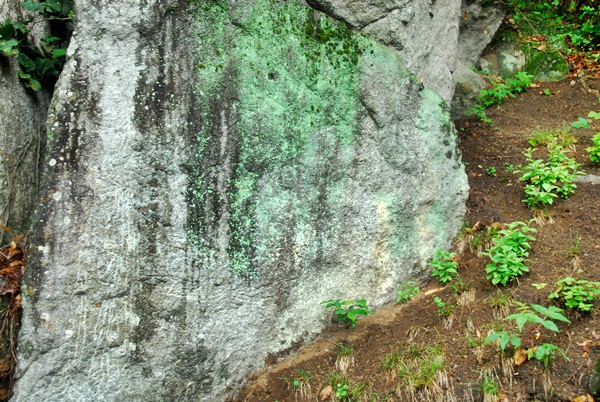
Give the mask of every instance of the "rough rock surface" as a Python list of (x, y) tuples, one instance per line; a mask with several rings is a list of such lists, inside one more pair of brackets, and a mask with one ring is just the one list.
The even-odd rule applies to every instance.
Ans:
[(274, 3), (269, 1), (199, 2), (193, 11), (186, 0), (104, 1), (76, 0), (76, 17), (68, 60), (56, 90), (49, 124), (54, 140), (47, 161), (47, 184), (24, 286), (24, 313), (18, 351), (20, 363), (13, 401), (220, 401), (267, 358), (314, 336), (330, 319), (319, 302), (333, 298), (366, 298), (373, 309), (393, 300), (398, 283), (419, 277), (436, 249), (447, 246), (461, 224), (468, 187), (446, 103), (407, 71), (397, 51), (356, 33), (299, 2)]
[(460, 1), (454, 0), (421, 1), (409, 0), (396, 0), (392, 1), (380, 0), (358, 1), (334, 0), (307, 0), (310, 5), (338, 19), (345, 21), (351, 26), (371, 36), (397, 50), (404, 59), (408, 69), (419, 75), (427, 87), (437, 93), (449, 103), (453, 96), (452, 75), (456, 64), (459, 28)]
[(498, 1), (491, 2), (484, 0), (463, 0), (462, 10), (461, 8), (462, 16), (460, 20), (460, 32), (458, 44), (458, 59), (467, 67), (479, 67), (479, 60), (488, 46), (492, 41), (506, 14)]
[(453, 75), (454, 93), (451, 105), (451, 111), (452, 115), (457, 117), (463, 115), (477, 103), (480, 91), (486, 88), (488, 84), (486, 82), (481, 76), (465, 66), (462, 62), (458, 61)]
[[(26, 91), (19, 79), (17, 73), (18, 65), (17, 61), (4, 59), (0, 64), (0, 157), (2, 161), (0, 165), (0, 223), (10, 228), (17, 234), (24, 234), (30, 227), (32, 223), (31, 219), (38, 197), (39, 184), (41, 180), (43, 159), (46, 143), (46, 118), (50, 95), (45, 91)], [(17, 2), (2, 2), (0, 9), (0, 22), (6, 18), (19, 19), (19, 8)], [(2, 230), (0, 230), (0, 240), (2, 237)]]

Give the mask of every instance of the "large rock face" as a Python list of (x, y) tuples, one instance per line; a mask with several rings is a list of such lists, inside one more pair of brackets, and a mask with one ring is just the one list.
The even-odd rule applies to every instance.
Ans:
[(24, 317), (19, 343), (19, 368), (14, 401), (220, 401), (252, 371), (262, 367), (266, 357), (313, 337), (330, 319), (319, 302), (333, 298), (366, 298), (374, 309), (393, 300), (398, 283), (421, 276), (434, 250), (447, 246), (460, 226), (468, 189), (446, 103), (406, 70), (400, 52), (356, 32), (300, 2), (244, 1), (202, 1), (195, 5), (173, 0), (101, 2), (77, 0), (75, 29), (66, 66), (58, 85), (49, 122), (54, 141), (48, 159), (47, 185), (24, 287)]
[(457, 0), (376, 0), (358, 1), (336, 0), (307, 0), (312, 6), (348, 23), (352, 27), (371, 36), (399, 52), (404, 59), (406, 67), (417, 74), (427, 87), (435, 91), (447, 102), (451, 101), (453, 94), (452, 73), (455, 69), (458, 48), (459, 20), (461, 2)]

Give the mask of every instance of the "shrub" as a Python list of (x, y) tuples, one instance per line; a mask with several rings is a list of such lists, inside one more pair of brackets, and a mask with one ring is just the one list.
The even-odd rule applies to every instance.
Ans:
[(490, 248), (488, 252), (482, 253), (491, 259), (491, 263), (486, 265), (486, 279), (491, 280), (494, 285), (499, 284), (505, 286), (508, 282), (524, 273), (529, 271), (525, 264), (529, 249), (531, 249), (530, 241), (535, 241), (535, 238), (527, 233), (537, 232), (535, 228), (530, 228), (525, 222), (516, 221), (506, 225), (506, 229), (500, 230), (497, 237), (492, 240), (494, 244)]

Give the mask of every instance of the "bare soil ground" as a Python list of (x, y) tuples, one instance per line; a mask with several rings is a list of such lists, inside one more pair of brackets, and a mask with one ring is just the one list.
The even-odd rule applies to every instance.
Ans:
[[(320, 392), (331, 385), (332, 393), (326, 401), (591, 401), (586, 387), (593, 366), (600, 356), (600, 313), (584, 313), (565, 308), (565, 313), (572, 323), (559, 323), (559, 334), (545, 329), (532, 334), (530, 324), (523, 330), (523, 340), (538, 345), (545, 342), (559, 346), (565, 357), (557, 353), (547, 366), (533, 358), (518, 367), (514, 364), (512, 347), (502, 354), (496, 344), (482, 344), (488, 334), (499, 329), (517, 330), (504, 317), (516, 311), (515, 301), (565, 307), (558, 302), (548, 300), (548, 294), (555, 289), (554, 282), (568, 276), (594, 281), (600, 281), (600, 184), (580, 183), (571, 198), (558, 200), (549, 209), (545, 224), (532, 223), (538, 231), (530, 254), (529, 273), (503, 287), (493, 286), (485, 277), (485, 267), (489, 259), (469, 249), (463, 236), (456, 239), (453, 249), (457, 254), (462, 285), (442, 287), (435, 278), (421, 285), (422, 292), (406, 304), (395, 304), (359, 321), (356, 329), (327, 328), (315, 341), (251, 378), (234, 401), (318, 401)], [(570, 78), (562, 82), (545, 84), (528, 90), (500, 107), (487, 110), (496, 125), (491, 128), (473, 119), (460, 119), (456, 124), (471, 189), (466, 219), (470, 228), (480, 221), (480, 231), (494, 222), (505, 223), (532, 219), (532, 212), (523, 202), (523, 185), (517, 174), (506, 172), (513, 166), (526, 163), (523, 153), (534, 130), (561, 128), (593, 111), (600, 111), (599, 93), (600, 80)], [(572, 154), (587, 174), (600, 175), (599, 168), (590, 161), (585, 148), (591, 146), (590, 137), (600, 130), (599, 121), (590, 129), (570, 129), (578, 141)], [(440, 317), (433, 296), (437, 296), (453, 307), (450, 317)], [(354, 350), (343, 356), (340, 343)], [(430, 369), (431, 373), (416, 374), (418, 367)], [(486, 172), (492, 166), (496, 171), (495, 177)], [(551, 97), (542, 93), (546, 88), (552, 93)], [(573, 252), (578, 244), (580, 252)], [(493, 395), (494, 383), (498, 391)]]

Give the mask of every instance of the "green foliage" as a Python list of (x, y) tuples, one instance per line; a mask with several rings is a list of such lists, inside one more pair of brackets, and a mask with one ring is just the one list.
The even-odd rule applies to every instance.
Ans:
[(347, 384), (337, 383), (336, 386), (336, 398), (343, 399), (347, 398), (349, 393), (349, 385)]
[(569, 127), (564, 127), (557, 129), (537, 129), (532, 132), (532, 137), (528, 141), (531, 146), (539, 146), (537, 145), (547, 146), (552, 143), (556, 143), (560, 145), (565, 148), (569, 148), (578, 141), (574, 136), (569, 133)]
[(591, 161), (596, 163), (600, 163), (600, 132), (597, 132), (591, 139), (593, 146), (591, 147), (586, 148), (586, 150), (589, 154), (590, 159)]
[(566, 354), (557, 346), (553, 344), (549, 343), (543, 343), (543, 344), (533, 348), (527, 350), (528, 357), (530, 360), (533, 356), (536, 360), (542, 361), (545, 367), (547, 367), (549, 363), (549, 360), (553, 358), (556, 351), (560, 352), (566, 360)]
[(591, 124), (590, 124), (589, 120), (583, 117), (579, 117), (577, 121), (571, 123), (571, 126), (575, 128), (585, 128), (583, 129), (591, 128)]
[(495, 177), (497, 172), (495, 167), (491, 166), (486, 168), (486, 172), (489, 176), (494, 177)]
[(0, 26), (0, 56), (7, 57), (17, 57), (20, 68), (18, 74), (23, 84), (34, 91), (41, 89), (43, 83), (47, 81), (53, 81), (60, 71), (65, 61), (66, 51), (69, 41), (68, 37), (61, 37), (50, 35), (44, 37), (40, 40), (39, 47), (29, 43), (29, 36), (31, 28), (40, 21), (40, 17), (46, 20), (69, 20), (73, 18), (73, 0), (51, 0), (38, 3), (31, 1), (22, 2), (20, 6), (31, 12), (28, 18), (23, 21), (13, 21), (7, 18)]
[(439, 282), (443, 284), (448, 282), (455, 278), (458, 274), (458, 262), (453, 260), (456, 254), (455, 252), (445, 252), (440, 248), (436, 253), (429, 265), (435, 269), (431, 272), (433, 277), (438, 277)]
[(576, 162), (574, 158), (567, 157), (567, 150), (555, 141), (552, 141), (548, 146), (548, 162), (538, 158), (534, 160), (532, 154), (537, 150), (530, 148), (524, 151), (528, 164), (522, 168), (523, 174), (520, 179), (527, 183), (524, 188), (525, 193), (527, 197), (523, 200), (529, 207), (536, 208), (540, 206), (551, 205), (554, 199), (559, 197), (566, 198), (573, 193), (576, 186), (574, 180), (577, 176), (585, 174), (577, 169), (582, 165)]
[(344, 324), (347, 328), (356, 326), (356, 320), (359, 315), (366, 316), (372, 314), (372, 311), (367, 307), (366, 300), (362, 299), (360, 300), (330, 300), (324, 301), (320, 304), (325, 304), (325, 308), (335, 308), (334, 315), (339, 322)]
[(514, 334), (507, 331), (498, 331), (500, 332), (495, 332), (489, 335), (484, 342), (484, 346), (499, 339), (501, 350), (504, 352), (506, 348), (509, 343), (518, 348), (521, 344), (520, 334), (516, 333)]
[(525, 72), (519, 72), (514, 77), (510, 78), (503, 82), (499, 82), (491, 78), (489, 80), (490, 88), (482, 90), (478, 98), (479, 103), (467, 112), (474, 115), (490, 125), (493, 125), (493, 121), (486, 116), (485, 109), (494, 105), (499, 105), (509, 98), (514, 98), (516, 93), (520, 93), (531, 84), (532, 75)]
[(436, 304), (438, 308), (438, 315), (441, 317), (447, 317), (451, 315), (453, 308), (451, 305), (449, 305), (436, 296), (433, 297), (434, 301)]
[(528, 233), (535, 233), (536, 229), (529, 227), (525, 222), (516, 221), (506, 225), (506, 229), (500, 230), (497, 237), (492, 240), (493, 244), (490, 248), (488, 252), (482, 253), (491, 259), (491, 263), (486, 265), (486, 279), (491, 280), (494, 285), (498, 284), (505, 286), (508, 282), (524, 273), (529, 271), (525, 264), (529, 249), (531, 249), (530, 241), (535, 241), (535, 238)]
[(575, 2), (570, 0), (536, 0), (532, 1), (522, 0), (509, 0), (509, 5), (513, 12), (513, 18), (517, 23), (523, 22), (529, 26), (546, 24), (546, 30), (551, 30), (556, 36), (563, 35), (570, 40), (572, 46), (584, 50), (591, 50), (598, 47), (600, 43), (600, 7), (595, 0), (583, 0)]
[(481, 384), (481, 389), (484, 394), (485, 395), (498, 396), (499, 394), (499, 389), (498, 382), (493, 378), (486, 375), (485, 375)]
[(340, 351), (338, 353), (338, 357), (345, 356), (349, 356), (354, 354), (355, 353), (355, 349), (353, 347), (342, 342), (339, 342), (338, 345), (340, 347)]
[(577, 280), (571, 277), (567, 277), (556, 282), (557, 289), (549, 295), (549, 299), (559, 299), (563, 301), (566, 306), (570, 308), (588, 312), (593, 310), (593, 302), (600, 293), (600, 282), (592, 282), (585, 280)]
[[(504, 319), (514, 321), (518, 329), (519, 333), (512, 333), (504, 330), (491, 333), (484, 342), (485, 345), (498, 340), (502, 351), (510, 344), (515, 347), (521, 347), (522, 343), (521, 338), (524, 327), (528, 323), (537, 325), (532, 331), (530, 339), (531, 347), (525, 351), (529, 359), (534, 358), (543, 362), (546, 367), (556, 351), (561, 351), (558, 347), (550, 343), (544, 343), (538, 346), (534, 346), (534, 334), (538, 332), (542, 326), (554, 332), (560, 332), (554, 320), (569, 323), (571, 322), (564, 316), (562, 309), (554, 306), (545, 307), (537, 304), (532, 304), (528, 305), (524, 303), (516, 302), (518, 306), (518, 313), (509, 315)], [(566, 359), (566, 357), (562, 351), (561, 352)]]
[(528, 323), (538, 324), (554, 332), (560, 332), (553, 320), (571, 323), (563, 314), (563, 310), (555, 306), (546, 307), (536, 304), (530, 304), (529, 306), (523, 303), (516, 302), (519, 306), (517, 309), (520, 313), (512, 314), (505, 318), (507, 320), (514, 320), (520, 332), (522, 332), (524, 325)]
[(402, 352), (399, 350), (395, 350), (389, 353), (380, 359), (383, 366), (388, 371), (395, 370), (397, 376), (400, 380), (403, 386), (411, 386), (417, 388), (429, 385), (433, 380), (437, 372), (444, 369), (445, 358), (443, 349), (441, 345), (435, 345), (435, 346), (419, 344), (415, 344), (408, 347)]
[(504, 162), (504, 167), (507, 174), (511, 174), (515, 172), (516, 169), (515, 168), (513, 164), (509, 164), (508, 162)]
[(418, 286), (416, 286), (416, 282), (412, 281), (409, 281), (405, 284), (400, 284), (400, 288), (397, 292), (399, 297), (397, 298), (397, 302), (404, 303), (408, 302), (413, 297), (420, 293), (420, 290)]

